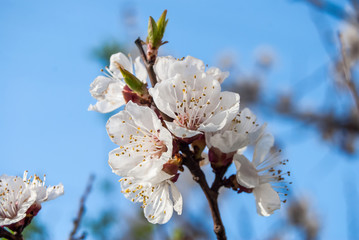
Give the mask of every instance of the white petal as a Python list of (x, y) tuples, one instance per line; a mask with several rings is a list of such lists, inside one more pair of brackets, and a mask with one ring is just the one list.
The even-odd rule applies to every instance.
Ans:
[(232, 121), (239, 111), (239, 103), (240, 99), (239, 94), (231, 92), (221, 92), (220, 96), (221, 100), (219, 102), (218, 106), (214, 112), (214, 115), (210, 118), (209, 118), (202, 124), (198, 130), (200, 130), (206, 132), (212, 132), (220, 130), (225, 127), (228, 123)]
[(145, 206), (144, 211), (145, 216), (150, 223), (157, 224), (163, 224), (169, 221), (169, 220), (172, 216), (173, 212), (173, 203), (170, 197), (169, 186), (168, 182), (163, 182), (163, 183), (156, 185), (154, 191), (151, 195), (147, 201), (147, 205)]
[(126, 110), (132, 118), (135, 125), (143, 129), (146, 129), (147, 131), (154, 130), (154, 131), (161, 130), (167, 131), (162, 125), (160, 120), (155, 112), (150, 108), (146, 106), (139, 106), (131, 101), (129, 102), (128, 102), (126, 106)]
[(180, 193), (175, 185), (172, 181), (168, 181), (168, 182), (170, 185), (171, 191), (173, 202), (173, 207), (176, 212), (180, 215), (182, 214), (182, 211), (183, 201), (181, 193)]
[(106, 100), (100, 100), (94, 105), (89, 105), (88, 110), (90, 111), (94, 111), (102, 113), (107, 113), (111, 112), (125, 104), (125, 100), (116, 102), (110, 102)]
[(109, 84), (114, 82), (113, 80), (107, 77), (103, 76), (98, 76), (90, 85), (90, 92), (93, 97), (97, 99), (103, 99), (104, 93), (107, 89)]
[(223, 72), (218, 68), (214, 67), (210, 67), (206, 72), (206, 74), (211, 75), (220, 83), (221, 83), (229, 76), (229, 72)]
[[(122, 191), (121, 191), (127, 199), (131, 200), (133, 202), (143, 202), (143, 196), (147, 196), (147, 195), (152, 193), (151, 188), (152, 185), (148, 182), (139, 181), (138, 179), (131, 177), (125, 177), (120, 179), (121, 187)], [(143, 193), (141, 194), (138, 193)]]
[(132, 62), (126, 55), (120, 52), (119, 53), (113, 54), (110, 58), (110, 64), (109, 68), (111, 72), (112, 72), (117, 76), (121, 78), (123, 78), (123, 77), (116, 63), (120, 64), (128, 71), (132, 73), (133, 73)]
[(49, 201), (54, 199), (64, 194), (64, 188), (61, 182), (60, 184), (59, 184), (55, 186), (51, 186), (47, 187), (47, 195), (46, 199), (43, 200), (45, 201)]
[(198, 76), (204, 73), (205, 67), (205, 65), (202, 60), (189, 56), (188, 56), (182, 60), (177, 60), (172, 62), (172, 63), (168, 69), (168, 78), (171, 78), (178, 74), (182, 75), (182, 77), (186, 79), (193, 78), (195, 75)]
[(122, 146), (129, 143), (131, 141), (130, 137), (131, 135), (135, 135), (137, 130), (137, 127), (134, 122), (131, 115), (126, 111), (121, 111), (110, 118), (107, 123), (106, 126), (107, 131), (112, 141), (118, 145)]
[(128, 172), (142, 162), (143, 158), (143, 156), (139, 155), (133, 156), (128, 157), (128, 155), (122, 154), (123, 150), (119, 148), (117, 148), (109, 153), (109, 158), (108, 162), (114, 173), (120, 176), (129, 176)]
[(167, 163), (162, 158), (158, 159), (152, 158), (154, 159), (148, 159), (144, 162), (141, 162), (137, 164), (134, 168), (130, 169), (127, 174), (129, 176), (133, 176), (142, 181), (153, 181), (157, 178), (163, 167), (163, 164)]
[(278, 193), (274, 190), (272, 188), (270, 184), (269, 183), (265, 183), (260, 185), (254, 189), (253, 193), (256, 199), (257, 211), (258, 214), (264, 216), (270, 216), (276, 210), (280, 208), (281, 204), (281, 202)]
[(135, 72), (136, 77), (144, 83), (146, 83), (147, 77), (148, 76), (147, 71), (144, 65), (141, 63), (140, 58), (141, 57), (137, 57), (135, 60), (134, 64)]
[(274, 143), (274, 138), (271, 134), (267, 133), (266, 133), (259, 139), (255, 147), (254, 153), (253, 156), (253, 163), (256, 167), (257, 166), (261, 163), (262, 163), (265, 158), (266, 155), (268, 154)]
[(176, 136), (180, 138), (190, 138), (195, 136), (199, 134), (202, 134), (202, 132), (193, 130), (191, 130), (181, 127), (176, 124), (172, 122), (169, 122), (165, 121), (166, 124), (169, 130)]
[[(113, 172), (121, 176), (132, 176), (143, 181), (149, 181), (156, 178), (163, 166), (169, 159), (172, 155), (172, 136), (168, 130), (163, 127), (159, 119), (152, 109), (135, 104), (130, 101), (127, 105), (125, 110), (111, 117), (106, 125), (108, 133), (112, 141), (121, 146), (109, 153), (109, 164), (112, 168)], [(160, 148), (162, 145), (163, 149)]]
[(34, 189), (32, 190), (36, 191), (37, 197), (36, 202), (41, 203), (47, 198), (47, 188), (44, 186), (37, 186), (32, 188)]
[(158, 79), (158, 82), (160, 82), (168, 79), (174, 77), (169, 75), (170, 71), (169, 70), (174, 62), (177, 61), (174, 57), (170, 56), (167, 56), (163, 57), (158, 57), (154, 66), (154, 70)]
[(249, 140), (246, 134), (238, 133), (237, 133), (233, 131), (219, 131), (221, 132), (213, 133), (215, 134), (209, 133), (205, 134), (206, 140), (206, 141), (208, 148), (215, 147), (219, 149), (222, 153), (232, 153), (237, 151), (237, 150), (246, 146), (249, 144)]
[(260, 178), (254, 166), (245, 156), (237, 154), (235, 154), (233, 158), (237, 171), (236, 176), (237, 182), (244, 187), (249, 188), (254, 188), (258, 186)]
[(115, 81), (107, 77), (99, 76), (95, 80), (91, 85), (90, 91), (93, 97), (99, 101), (94, 105), (90, 105), (88, 110), (91, 110), (103, 113), (107, 113), (112, 111), (116, 109), (126, 103), (123, 97), (122, 90), (123, 92), (124, 83), (120, 81)]
[(247, 108), (244, 108), (240, 113), (239, 117), (237, 116), (234, 122), (235, 123), (232, 127), (236, 132), (245, 133), (248, 135), (249, 140), (249, 144), (255, 144), (259, 138), (263, 133), (266, 126), (266, 123), (261, 126), (258, 125), (256, 121), (257, 119), (255, 115)]
[(174, 82), (170, 81), (162, 81), (164, 82), (157, 83), (154, 87), (149, 89), (149, 92), (153, 99), (158, 109), (167, 115), (172, 118), (176, 118), (175, 112), (176, 110), (176, 91), (175, 87)]

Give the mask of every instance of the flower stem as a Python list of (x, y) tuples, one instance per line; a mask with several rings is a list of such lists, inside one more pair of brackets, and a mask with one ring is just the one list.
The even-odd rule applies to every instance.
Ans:
[[(153, 61), (149, 61), (147, 58), (146, 54), (143, 49), (142, 45), (143, 41), (139, 38), (137, 38), (135, 42), (136, 45), (139, 50), (140, 54), (145, 66), (149, 77), (151, 82), (152, 87), (153, 87), (157, 84), (157, 80), (156, 75), (153, 68), (154, 63), (156, 58), (155, 57)], [(171, 118), (165, 114), (163, 112), (159, 111), (161, 115), (163, 120), (170, 121), (172, 121), (172, 118)]]
[(187, 166), (192, 175), (194, 180), (199, 184), (207, 199), (211, 212), (214, 224), (214, 231), (216, 235), (218, 240), (223, 240), (227, 239), (224, 226), (220, 214), (218, 204), (218, 189), (212, 190), (209, 186), (206, 180), (205, 175), (199, 165), (199, 161), (194, 160), (194, 154), (189, 150), (188, 145), (182, 144), (181, 146), (181, 150), (184, 155), (183, 161), (183, 165)]
[(141, 57), (144, 63), (150, 79), (152, 87), (154, 87), (155, 86), (157, 82), (156, 75), (154, 71), (153, 66), (155, 62), (156, 61), (149, 61), (147, 58), (146, 54), (143, 49), (142, 45), (143, 41), (139, 38), (137, 38), (135, 42), (136, 45), (140, 52)]

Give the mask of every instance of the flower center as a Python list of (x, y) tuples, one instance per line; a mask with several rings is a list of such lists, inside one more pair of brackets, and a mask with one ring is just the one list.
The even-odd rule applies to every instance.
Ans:
[(200, 118), (196, 116), (192, 117), (187, 113), (184, 113), (177, 116), (177, 119), (174, 120), (175, 123), (180, 126), (191, 130), (197, 130), (200, 124)]
[(160, 140), (157, 136), (153, 135), (152, 134), (151, 141), (151, 149), (152, 155), (158, 157), (158, 158), (161, 157), (162, 153), (167, 151), (168, 150), (166, 145), (165, 145), (163, 141)]

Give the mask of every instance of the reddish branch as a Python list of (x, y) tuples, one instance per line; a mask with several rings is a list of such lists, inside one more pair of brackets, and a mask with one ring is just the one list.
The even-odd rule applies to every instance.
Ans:
[(139, 37), (138, 39), (136, 39), (135, 43), (138, 48), (140, 52), (140, 55), (144, 63), (150, 79), (153, 88), (156, 85), (157, 81), (156, 75), (154, 71), (153, 66), (155, 62), (156, 57), (151, 61), (148, 60), (147, 57), (146, 53), (144, 51), (143, 46), (142, 48), (143, 42)]
[(207, 199), (211, 212), (214, 224), (214, 231), (216, 235), (218, 240), (223, 240), (227, 239), (226, 237), (225, 230), (220, 214), (218, 204), (218, 192), (219, 188), (223, 185), (223, 176), (228, 168), (223, 169), (216, 174), (216, 178), (211, 188), (209, 187), (204, 174), (200, 167), (199, 162), (194, 156), (196, 155), (191, 151), (189, 149), (187, 144), (183, 144), (179, 147), (184, 156), (183, 159), (183, 165), (187, 166), (190, 171), (192, 175), (194, 180), (199, 184), (205, 195)]
[[(157, 84), (157, 80), (156, 75), (154, 71), (153, 65), (154, 65), (156, 59), (154, 56), (153, 61), (149, 61), (147, 58), (146, 54), (142, 46), (143, 45), (143, 41), (139, 38), (137, 38), (135, 42), (136, 45), (139, 50), (140, 54), (145, 66), (151, 82), (152, 87), (153, 87)], [(167, 115), (160, 111), (160, 113), (162, 117), (162, 119), (168, 121), (172, 121), (172, 119), (168, 116)]]
[(75, 237), (76, 234), (78, 230), (85, 211), (85, 203), (88, 196), (91, 191), (94, 179), (95, 178), (92, 174), (89, 178), (87, 186), (84, 193), (81, 198), (80, 203), (80, 207), (76, 218), (74, 221), (74, 225), (73, 229), (70, 234), (69, 240), (80, 240), (85, 239), (86, 236), (85, 233), (82, 233), (80, 237)]
[[(216, 235), (218, 240), (223, 240), (227, 239), (225, 233), (225, 229), (223, 224), (221, 218), (218, 206), (218, 191), (221, 186), (223, 186), (223, 177), (227, 169), (227, 167), (221, 169), (216, 172), (216, 177), (211, 189), (207, 182), (204, 174), (199, 165), (199, 160), (195, 159), (196, 154), (189, 150), (188, 144), (181, 144), (180, 149), (183, 155), (183, 165), (187, 166), (190, 171), (192, 175), (194, 180), (199, 184), (205, 195), (209, 204), (214, 224), (214, 231)], [(157, 79), (153, 67), (156, 57), (150, 61), (148, 60), (145, 52), (142, 46), (143, 42), (139, 37), (135, 42), (135, 43), (139, 50), (142, 59), (144, 63), (151, 82), (153, 88), (157, 83)], [(172, 119), (163, 113), (161, 111), (161, 115), (164, 120), (171, 121)]]
[(215, 179), (213, 183), (212, 182), (211, 190), (218, 193), (218, 191), (220, 188), (220, 187), (224, 186), (224, 181), (223, 177), (227, 170), (230, 165), (229, 163), (229, 165), (222, 167), (218, 169), (214, 170), (215, 175)]

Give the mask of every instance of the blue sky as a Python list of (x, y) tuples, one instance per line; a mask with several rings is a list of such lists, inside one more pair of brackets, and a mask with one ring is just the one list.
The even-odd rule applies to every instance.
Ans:
[[(105, 130), (103, 115), (87, 111), (88, 104), (95, 102), (88, 93), (89, 85), (100, 72), (101, 65), (92, 56), (92, 51), (108, 39), (118, 39), (124, 42), (134, 41), (138, 34), (145, 39), (148, 16), (158, 18), (164, 9), (168, 9), (169, 24), (165, 37), (170, 43), (163, 47), (161, 54), (170, 52), (177, 57), (192, 55), (213, 66), (222, 51), (232, 52), (243, 71), (250, 69), (254, 61), (253, 52), (260, 46), (270, 46), (276, 52), (277, 62), (266, 84), (266, 91), (286, 91), (293, 83), (305, 77), (330, 60), (312, 21), (313, 12), (304, 4), (284, 0), (264, 1), (229, 1), (224, 4), (217, 1), (154, 1), (150, 4), (146, 1), (87, 1), (3, 0), (0, 4), (0, 42), (1, 102), (0, 134), (1, 174), (21, 175), (24, 170), (40, 174), (47, 173), (48, 184), (64, 183), (66, 194), (62, 197), (46, 204), (40, 214), (43, 221), (51, 224), (51, 239), (63, 239), (67, 237), (72, 225), (71, 221), (78, 207), (78, 202), (90, 173), (115, 181), (119, 178), (112, 174), (107, 164), (107, 153), (116, 146), (110, 142)], [(358, 169), (358, 163), (349, 159), (322, 142), (313, 129), (303, 130), (299, 124), (280, 120), (256, 111), (263, 122), (269, 122), (269, 129), (281, 138), (285, 154), (291, 161), (290, 165), (293, 176), (293, 189), (295, 196), (307, 195), (323, 221), (321, 239), (342, 239), (347, 237), (347, 224), (345, 187), (347, 181), (357, 182), (359, 178), (354, 175), (354, 169)], [(223, 206), (224, 219), (231, 219), (232, 210), (244, 207), (251, 216), (258, 238), (272, 231), (272, 226), (284, 212), (280, 212), (270, 218), (256, 216), (253, 196), (238, 196), (230, 194), (229, 203)], [(318, 106), (318, 101), (325, 98), (322, 84), (317, 88), (307, 93), (301, 101), (304, 107)], [(136, 9), (138, 24), (133, 33), (125, 27), (120, 16), (128, 8), (128, 4)], [(89, 202), (89, 208), (95, 207), (100, 199), (95, 196)], [(236, 224), (229, 224), (226, 229), (232, 237), (236, 236), (233, 229)], [(330, 26), (337, 26), (336, 22), (328, 18)]]

